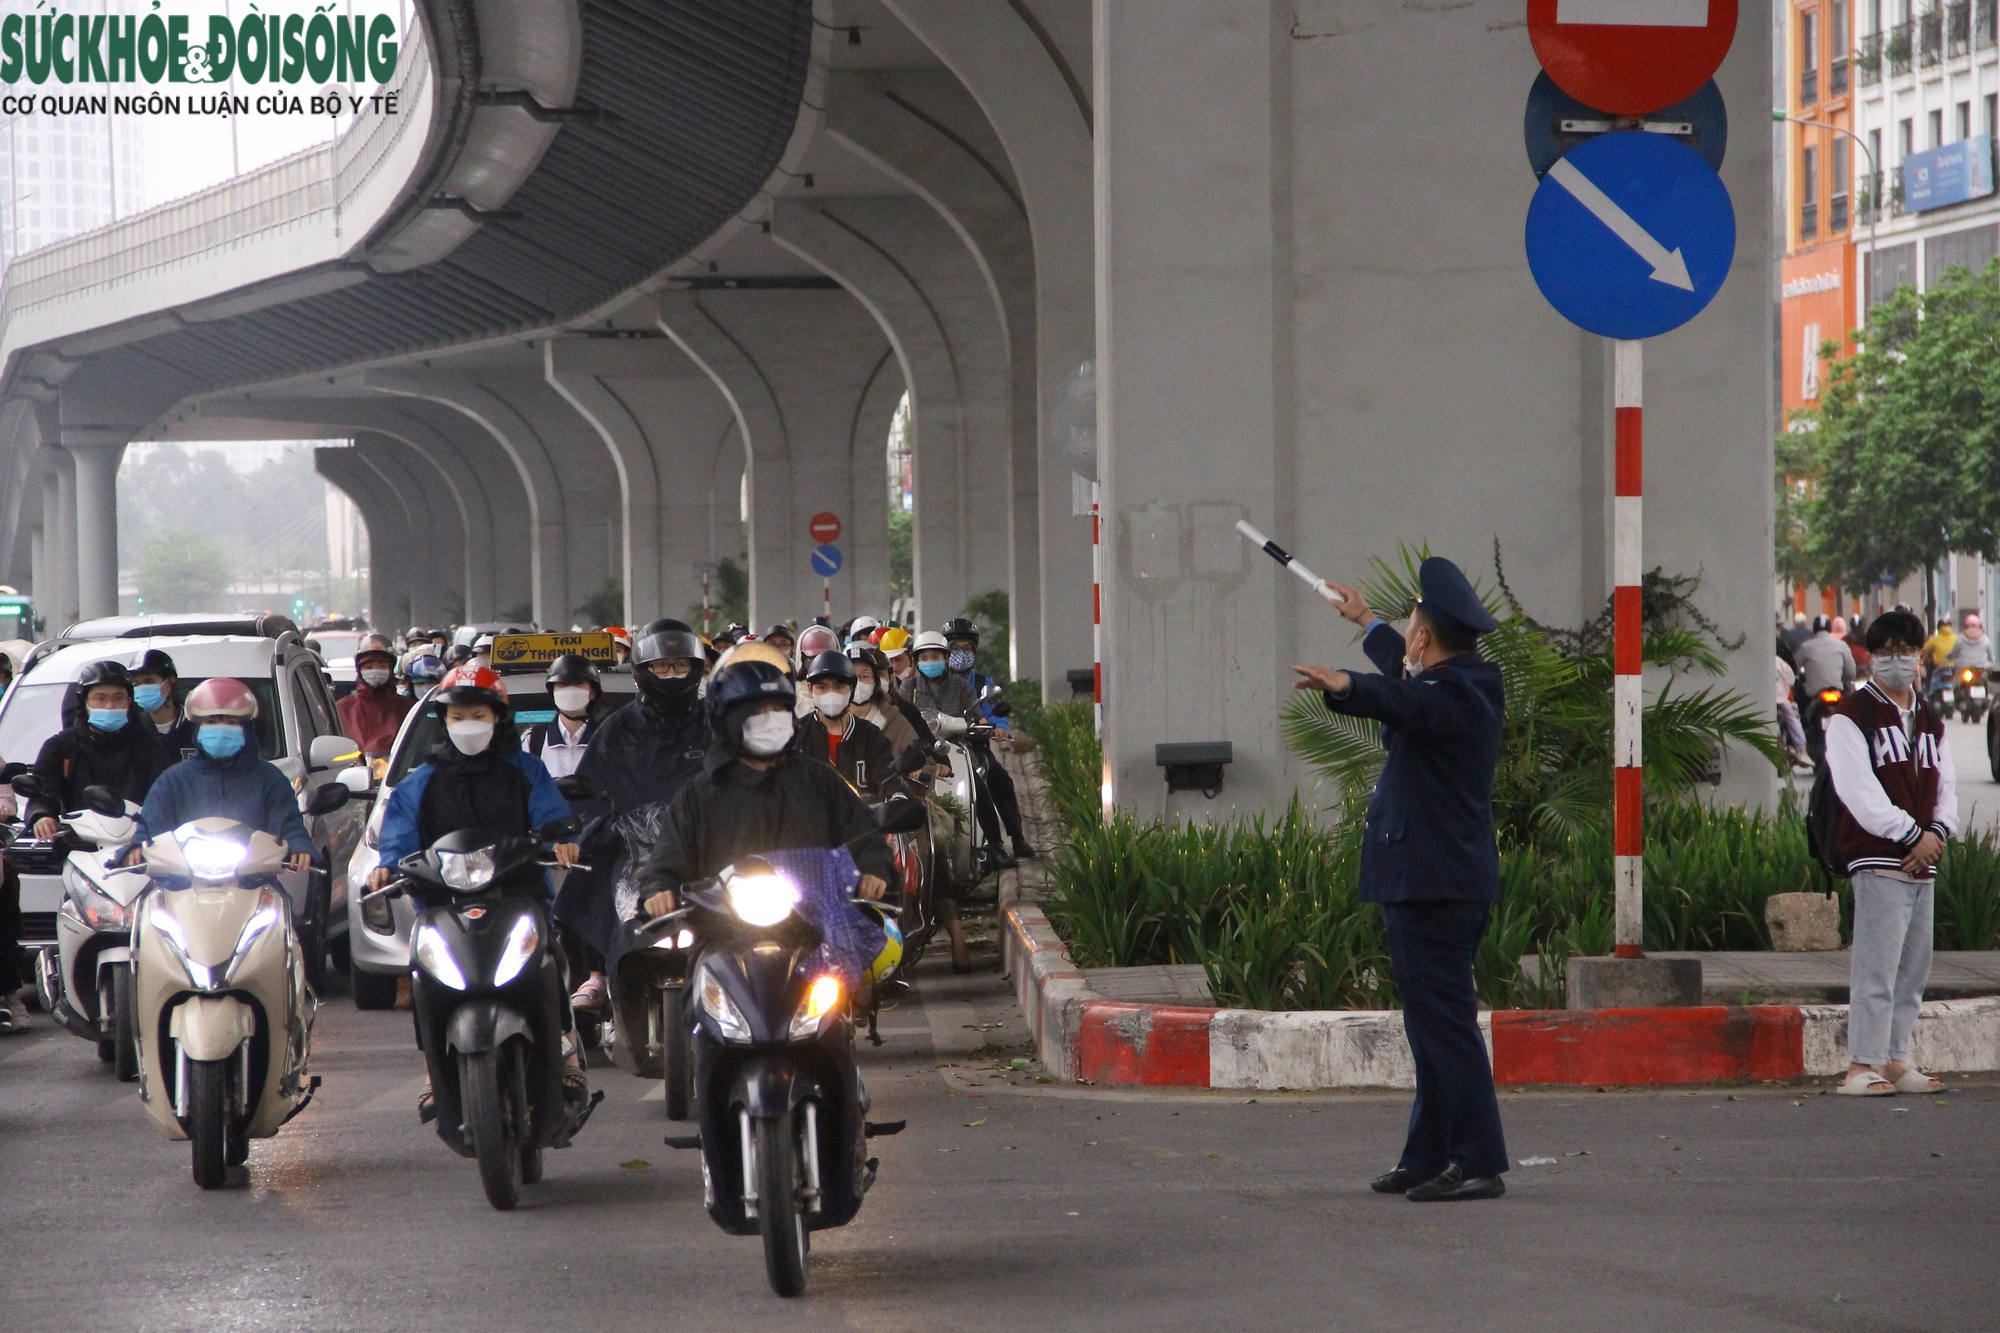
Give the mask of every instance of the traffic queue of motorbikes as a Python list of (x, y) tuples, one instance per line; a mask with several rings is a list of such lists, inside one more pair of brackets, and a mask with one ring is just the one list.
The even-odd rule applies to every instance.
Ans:
[[(926, 745), (907, 747), (874, 794), (873, 824), (841, 847), (768, 849), (681, 888), (677, 907), (652, 918), (634, 912), (634, 869), (658, 832), (661, 809), (617, 810), (579, 776), (555, 784), (569, 802), (596, 810), (537, 825), (524, 837), (462, 828), (403, 858), (350, 909), (366, 914), (377, 900), (408, 899), (410, 996), (429, 1081), (426, 1115), (450, 1149), (475, 1161), (486, 1198), (506, 1211), (543, 1175), (543, 1153), (568, 1146), (605, 1094), (582, 1094), (580, 1053), (597, 1047), (633, 1076), (664, 1081), (667, 1116), (697, 1129), (666, 1142), (701, 1153), (705, 1209), (725, 1232), (761, 1236), (770, 1283), (781, 1296), (804, 1291), (811, 1232), (851, 1221), (878, 1172), (866, 1140), (903, 1127), (867, 1121), (870, 1098), (856, 1061), (858, 1033), (875, 1036), (876, 1013), (941, 929), (940, 897), (958, 897), (999, 862), (974, 811), (989, 780), (991, 720), (939, 727)], [(63, 813), (54, 846), (66, 852), (56, 948), (43, 953), (37, 991), (56, 1023), (94, 1044), (120, 1080), (133, 1081), (149, 1117), (168, 1139), (189, 1142), (195, 1184), (213, 1190), (248, 1159), (250, 1139), (270, 1137), (308, 1106), (321, 1079), (308, 1071), (316, 997), (292, 902), (278, 878), (287, 849), (272, 833), (226, 818), (197, 818), (140, 841), (136, 806), (101, 785), (83, 790), (84, 808)], [(550, 859), (560, 844), (578, 844), (605, 861), (624, 918), (602, 1014), (575, 1013), (549, 892), (549, 873), (591, 872), (593, 865)], [(853, 846), (886, 838), (902, 884), (894, 901), (862, 901)], [(338, 781), (300, 794), (302, 813), (314, 817), (375, 793)], [(53, 799), (25, 764), (0, 769), (19, 797)], [(979, 703), (1005, 716), (991, 686)]]

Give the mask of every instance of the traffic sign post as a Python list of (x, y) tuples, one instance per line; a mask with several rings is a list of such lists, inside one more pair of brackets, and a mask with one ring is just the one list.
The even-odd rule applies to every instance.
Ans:
[[(843, 567), (844, 559), (839, 548), (828, 541), (815, 547), (810, 559), (811, 570), (823, 578), (823, 615), (831, 622), (830, 597), (830, 580)], [(814, 519), (814, 531), (820, 530), (819, 518), (832, 518), (832, 515), (820, 515)], [(834, 532), (838, 531), (838, 520), (834, 519), (832, 525)]]
[(830, 511), (821, 511), (811, 517), (808, 529), (811, 540), (817, 544), (828, 544), (838, 540), (842, 532), (842, 523), (838, 516)]
[(1738, 0), (1528, 0), (1528, 34), (1546, 73), (1531, 93), (1524, 128), (1530, 163), (1541, 178), (1526, 218), (1525, 243), (1531, 272), (1544, 296), (1569, 321), (1613, 340), (1615, 467), (1613, 534), (1614, 787), (1613, 791), (1615, 951), (1619, 958), (1643, 958), (1643, 342), (1692, 320), (1718, 293), (1733, 263), (1736, 220), (1718, 171), (1726, 138), (1726, 112), (1711, 80), (1734, 39)]

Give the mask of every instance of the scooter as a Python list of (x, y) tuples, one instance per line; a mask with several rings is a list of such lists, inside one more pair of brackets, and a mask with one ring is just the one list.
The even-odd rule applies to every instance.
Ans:
[[(134, 1012), (141, 1102), (169, 1139), (190, 1142), (194, 1183), (206, 1190), (222, 1186), (227, 1168), (245, 1163), (251, 1139), (270, 1137), (309, 1104), (320, 1080), (306, 1074), (316, 1005), (287, 895), (277, 879), (287, 848), (270, 834), (222, 817), (192, 820), (143, 844), (144, 871), (152, 883), (138, 898), (133, 925)], [(346, 788), (331, 783), (314, 791), (309, 813), (328, 814), (346, 800)]]
[(1966, 665), (1956, 670), (1951, 703), (1963, 721), (1976, 722), (1983, 720), (1989, 705), (1987, 677), (1984, 669)]
[[(866, 1138), (900, 1132), (903, 1123), (871, 1125), (864, 1118), (871, 1102), (854, 1059), (858, 992), (871, 984), (870, 959), (863, 957), (867, 918), (848, 910), (859, 875), (848, 849), (793, 849), (741, 860), (714, 878), (686, 888), (684, 905), (639, 928), (650, 935), (691, 930), (694, 957), (689, 976), (694, 1055), (694, 1100), (700, 1135), (668, 1138), (669, 1145), (702, 1150), (705, 1205), (713, 1221), (729, 1234), (762, 1236), (769, 1284), (782, 1297), (804, 1292), (810, 1232), (851, 1222), (876, 1176), (878, 1161), (865, 1157)], [(900, 835), (921, 828), (929, 816), (920, 800), (888, 801), (877, 816), (879, 832)]]
[(618, 817), (613, 823), (625, 845), (613, 892), (621, 924), (607, 961), (610, 1008), (607, 1043), (615, 1063), (638, 1078), (664, 1080), (667, 1118), (684, 1121), (690, 1114), (694, 1084), (693, 1053), (687, 983), (695, 936), (688, 926), (648, 932), (635, 920), (638, 898), (636, 871), (657, 837), (662, 806), (656, 804)]
[(484, 1192), (492, 1207), (505, 1212), (518, 1206), (521, 1186), (542, 1179), (544, 1150), (567, 1147), (604, 1095), (600, 1090), (586, 1101), (566, 1096), (563, 1080), (568, 987), (555, 952), (543, 870), (557, 863), (542, 858), (542, 845), (575, 834), (580, 822), (573, 817), (543, 826), (524, 839), (474, 829), (454, 832), (400, 863), (401, 878), (367, 897), (409, 895), (419, 908), (413, 939), (415, 1017), (434, 1098), (438, 1135), (455, 1153), (477, 1160)]
[[(116, 868), (111, 862), (132, 837), (139, 808), (101, 785), (85, 789), (86, 808), (60, 816), (55, 848), (66, 850), (61, 876), (64, 894), (56, 913), (56, 949), (41, 952), (36, 981), (42, 1006), (64, 1029), (96, 1045), (100, 1059), (113, 1065), (118, 1080), (130, 1082), (139, 1076), (133, 1020), (133, 985), (130, 930), (134, 901), (145, 886), (145, 875)], [(43, 800), (47, 788), (30, 772), (13, 780), (17, 794)]]

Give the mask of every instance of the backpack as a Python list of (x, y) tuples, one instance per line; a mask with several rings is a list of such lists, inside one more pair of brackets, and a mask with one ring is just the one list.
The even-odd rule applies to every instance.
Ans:
[[(1809, 793), (1805, 815), (1806, 831), (1810, 855), (1830, 878), (1849, 878), (1849, 870), (1837, 853), (1837, 839), (1843, 807), (1834, 788), (1828, 763), (1823, 756)], [(1858, 721), (1872, 755), (1875, 729)], [(1833, 892), (1829, 879), (1828, 892)]]

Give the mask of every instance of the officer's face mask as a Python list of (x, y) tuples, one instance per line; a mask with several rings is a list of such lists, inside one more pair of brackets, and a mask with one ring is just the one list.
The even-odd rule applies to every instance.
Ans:
[(552, 695), (556, 708), (563, 713), (575, 717), (587, 712), (590, 705), (591, 690), (586, 686), (564, 686), (553, 689)]
[(88, 713), (88, 720), (91, 727), (104, 732), (116, 732), (125, 727), (129, 720), (128, 710), (121, 708), (89, 708)]
[(940, 679), (946, 670), (946, 662), (934, 660), (926, 660), (918, 662), (917, 669), (922, 675), (929, 679)]
[(858, 680), (852, 699), (855, 704), (866, 704), (873, 698), (875, 690), (874, 682), (868, 679)]
[(954, 649), (949, 653), (947, 665), (954, 672), (962, 674), (971, 671), (974, 665), (976, 658), (974, 651), (967, 649)]
[(392, 670), (385, 668), (367, 668), (360, 671), (359, 675), (364, 684), (372, 688), (379, 688), (389, 683), (392, 678)]
[(758, 713), (746, 719), (743, 725), (743, 749), (752, 756), (766, 757), (778, 754), (789, 744), (794, 734), (795, 720), (791, 711)]
[[(1416, 676), (1424, 670), (1422, 658), (1430, 645), (1428, 629), (1421, 630), (1414, 626), (1406, 639), (1406, 651), (1404, 659), (1405, 678)], [(1417, 637), (1420, 632), (1423, 637), (1421, 641)]]
[(1913, 689), (1919, 679), (1920, 667), (1917, 656), (1913, 655), (1879, 656), (1874, 659), (1873, 669), (1874, 679), (1884, 689), (1897, 692)]
[(234, 756), (242, 750), (246, 741), (244, 729), (239, 725), (232, 723), (203, 723), (197, 729), (196, 741), (200, 749), (211, 758), (224, 759)]
[(448, 737), (453, 746), (465, 755), (475, 755), (484, 752), (490, 743), (495, 730), (495, 723), (482, 721), (460, 721), (447, 723), (446, 729)]
[(166, 688), (160, 684), (139, 684), (134, 688), (134, 702), (142, 709), (150, 713), (157, 711), (163, 707), (166, 701)]
[(815, 691), (813, 702), (820, 713), (827, 718), (836, 718), (842, 715), (850, 705), (851, 697), (847, 691), (839, 689), (829, 689), (824, 691)]

